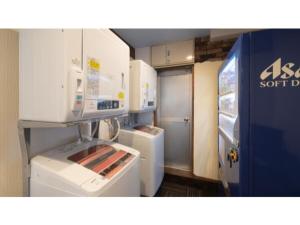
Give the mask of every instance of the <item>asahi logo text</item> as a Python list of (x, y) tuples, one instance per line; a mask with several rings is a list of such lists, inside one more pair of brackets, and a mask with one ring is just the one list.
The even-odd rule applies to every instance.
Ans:
[(260, 86), (261, 88), (286, 87), (300, 87), (300, 68), (295, 66), (295, 64), (291, 62), (285, 63), (287, 64), (282, 65), (282, 61), (281, 58), (278, 58), (260, 74)]

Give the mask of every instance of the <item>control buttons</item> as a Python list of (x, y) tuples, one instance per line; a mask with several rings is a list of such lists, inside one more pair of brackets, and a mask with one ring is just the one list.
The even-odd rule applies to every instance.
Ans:
[(75, 101), (73, 103), (72, 109), (73, 113), (77, 113), (81, 111), (82, 104), (83, 98), (84, 97), (80, 94), (76, 94), (78, 95), (75, 95)]
[(114, 109), (118, 109), (119, 107), (119, 101), (117, 100), (99, 100), (97, 105), (97, 109), (100, 110)]
[(112, 101), (112, 105), (114, 109), (119, 108), (119, 101)]

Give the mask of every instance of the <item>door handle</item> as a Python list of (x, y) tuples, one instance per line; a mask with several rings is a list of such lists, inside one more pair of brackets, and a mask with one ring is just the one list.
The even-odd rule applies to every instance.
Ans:
[(187, 116), (185, 119), (184, 117), (184, 122), (189, 122), (189, 118)]
[(122, 71), (121, 76), (122, 76), (121, 87), (123, 89), (125, 89), (124, 78), (124, 73)]
[(167, 56), (170, 56), (170, 50), (167, 50)]

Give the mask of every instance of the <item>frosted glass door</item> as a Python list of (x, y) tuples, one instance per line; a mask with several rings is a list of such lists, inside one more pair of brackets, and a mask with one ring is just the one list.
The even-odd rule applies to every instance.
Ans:
[(191, 140), (191, 117), (192, 95), (192, 77), (191, 70), (174, 70), (170, 71), (166, 71), (159, 74), (160, 90), (160, 103), (159, 107), (160, 113), (159, 126), (165, 129), (165, 166), (185, 170), (191, 170), (192, 161)]

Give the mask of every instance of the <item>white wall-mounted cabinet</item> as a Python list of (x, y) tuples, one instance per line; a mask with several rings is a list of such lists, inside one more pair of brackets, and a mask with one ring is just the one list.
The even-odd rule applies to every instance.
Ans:
[(152, 62), (152, 66), (156, 68), (175, 66), (193, 64), (194, 62), (194, 40), (188, 40), (186, 41), (182, 41), (169, 43), (162, 45), (152, 46), (151, 51), (152, 51), (151, 58)]
[(156, 46), (152, 46), (151, 51), (151, 62), (152, 66), (157, 67), (166, 65), (167, 61), (167, 54), (166, 45), (160, 45)]

